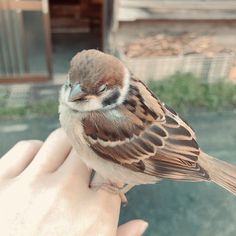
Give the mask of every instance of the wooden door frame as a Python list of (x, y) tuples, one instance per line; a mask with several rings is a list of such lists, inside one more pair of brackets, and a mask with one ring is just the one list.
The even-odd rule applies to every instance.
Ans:
[[(34, 82), (38, 82), (47, 81), (51, 79), (52, 79), (52, 52), (51, 35), (50, 20), (49, 11), (48, 0), (35, 1), (17, 0), (6, 0), (4, 5), (4, 1), (0, 1), (0, 10), (5, 10), (28, 11), (41, 11), (43, 14), (43, 26), (44, 32), (45, 50), (46, 56), (47, 74), (40, 73), (38, 74), (28, 73), (21, 75), (17, 75), (17, 74), (2, 76), (0, 74), (0, 83), (15, 83)], [(27, 65), (26, 58), (24, 58), (25, 70), (26, 72), (27, 70)], [(23, 23), (21, 27), (24, 27)], [(20, 29), (23, 30), (24, 28)]]

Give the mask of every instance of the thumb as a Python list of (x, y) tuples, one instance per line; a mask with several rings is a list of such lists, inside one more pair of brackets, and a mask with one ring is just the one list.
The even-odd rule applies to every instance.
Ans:
[(142, 220), (132, 220), (118, 227), (117, 234), (117, 236), (139, 236), (143, 235), (143, 234), (146, 230), (148, 226), (148, 223)]

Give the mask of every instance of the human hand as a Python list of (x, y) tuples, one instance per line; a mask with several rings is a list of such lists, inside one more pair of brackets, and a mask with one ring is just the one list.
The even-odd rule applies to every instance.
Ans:
[(140, 236), (145, 230), (148, 224), (141, 220), (133, 220), (121, 226), (117, 229), (120, 207), (120, 197), (109, 193), (103, 190), (94, 191), (88, 188), (90, 170), (82, 163), (77, 155), (72, 148), (64, 132), (60, 128), (51, 134), (44, 143), (36, 140), (26, 141), (22, 141), (18, 143), (4, 155), (0, 161), (0, 235), (8, 236), (11, 235), (17, 236), (48, 235), (52, 236), (59, 235), (78, 235), (83, 236), (94, 235), (111, 236), (115, 235), (122, 236)]

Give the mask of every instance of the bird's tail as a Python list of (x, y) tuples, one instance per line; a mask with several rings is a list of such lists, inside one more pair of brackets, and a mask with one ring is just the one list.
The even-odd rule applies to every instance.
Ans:
[(236, 166), (233, 165), (217, 159), (206, 154), (207, 153), (202, 152), (199, 158), (199, 162), (198, 163), (208, 172), (211, 181), (224, 188), (236, 196)]

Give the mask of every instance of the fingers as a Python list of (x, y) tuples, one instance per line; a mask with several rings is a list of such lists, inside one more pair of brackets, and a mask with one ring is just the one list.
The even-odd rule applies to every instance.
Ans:
[(139, 236), (143, 235), (146, 230), (148, 226), (148, 223), (142, 220), (132, 220), (118, 227), (117, 234), (117, 236)]
[(90, 199), (93, 204), (98, 204), (99, 208), (101, 208), (103, 212), (105, 211), (109, 217), (109, 221), (112, 221), (113, 225), (117, 225), (118, 223), (120, 207), (120, 195), (110, 193), (105, 190), (101, 189), (98, 190), (90, 189), (89, 186), (91, 171), (81, 160), (78, 154), (77, 154), (73, 148), (70, 153), (62, 165), (58, 169), (54, 174), (58, 176), (58, 183), (64, 186), (64, 191), (69, 193), (73, 190), (73, 194), (70, 195), (75, 195), (77, 200), (79, 194), (83, 198), (84, 195), (86, 195), (86, 200)]
[[(102, 189), (97, 190), (91, 189), (89, 188), (89, 184), (91, 173), (91, 169), (88, 168), (81, 159), (81, 158), (76, 152), (73, 148), (70, 153), (64, 162), (58, 169), (55, 173), (57, 175), (61, 178), (60, 182), (65, 181), (69, 184), (71, 189), (72, 188), (73, 188), (75, 191), (78, 186), (80, 186), (80, 190), (85, 189), (92, 193), (96, 195), (96, 198), (101, 200), (101, 201), (105, 202), (107, 208), (113, 208), (114, 206), (114, 202), (119, 208), (120, 204), (120, 199), (119, 195), (112, 194)], [(74, 188), (72, 187), (71, 186), (72, 185), (74, 185)]]
[(89, 188), (89, 183), (91, 171), (81, 160), (77, 153), (72, 148), (72, 150), (64, 162), (53, 175), (56, 175), (57, 182), (62, 188), (62, 192), (63, 198), (68, 199), (71, 205), (76, 206), (82, 204), (85, 209), (85, 215), (87, 211), (88, 213), (93, 215), (92, 218), (98, 216), (98, 220), (102, 219), (102, 221), (107, 223), (105, 228), (103, 224), (103, 227), (105, 231), (109, 232), (109, 234), (104, 233), (104, 235), (115, 235), (118, 223), (120, 208), (120, 196), (112, 194), (104, 190), (93, 190)]
[(4, 155), (0, 161), (0, 178), (12, 178), (18, 176), (31, 162), (41, 147), (42, 146), (42, 142), (38, 140), (31, 140), (27, 141), (20, 141)]
[(42, 147), (37, 154), (27, 169), (25, 174), (31, 173), (36, 175), (41, 174), (49, 173), (54, 171), (57, 170), (64, 161), (68, 155), (71, 149), (71, 145), (65, 133), (62, 129), (58, 129), (53, 132), (52, 132), (44, 143)]
[(55, 174), (59, 176), (62, 180), (66, 181), (70, 184), (72, 185), (73, 184), (82, 188), (88, 189), (88, 185), (91, 171), (90, 170), (81, 160), (77, 153), (76, 153), (74, 149), (72, 149), (64, 162), (58, 169)]

